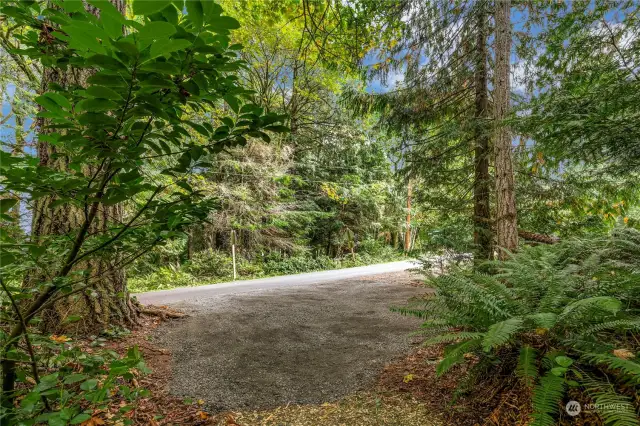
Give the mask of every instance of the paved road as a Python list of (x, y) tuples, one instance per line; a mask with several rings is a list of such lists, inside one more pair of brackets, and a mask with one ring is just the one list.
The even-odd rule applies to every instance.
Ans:
[(201, 299), (206, 299), (216, 296), (245, 293), (254, 291), (290, 287), (297, 287), (356, 278), (366, 276), (385, 273), (401, 272), (411, 268), (415, 268), (416, 264), (411, 261), (396, 262), (335, 270), (249, 280), (231, 282), (192, 287), (187, 287), (136, 294), (139, 301), (144, 304), (162, 305), (185, 301), (192, 301), (196, 302)]

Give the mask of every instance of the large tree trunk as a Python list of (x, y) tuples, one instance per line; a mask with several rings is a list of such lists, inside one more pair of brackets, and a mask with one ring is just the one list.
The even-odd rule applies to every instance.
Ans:
[[(43, 313), (43, 327), (51, 331), (58, 331), (63, 327), (61, 321), (70, 314), (80, 315), (83, 320), (73, 323), (74, 331), (79, 332), (103, 329), (111, 325), (132, 325), (136, 322), (137, 311), (130, 301), (126, 286), (126, 280), (124, 270), (105, 260), (91, 260), (80, 263), (77, 268), (89, 271), (85, 275), (86, 285), (91, 286), (89, 290), (59, 301), (54, 306)], [(36, 201), (33, 211), (32, 238), (36, 241), (45, 241), (48, 235), (68, 235), (81, 227), (85, 219), (84, 211), (80, 208), (68, 205), (53, 206), (54, 197), (45, 197)], [(85, 86), (88, 78), (92, 75), (92, 70), (72, 68), (60, 69), (46, 68), (43, 74), (41, 90), (44, 94), (53, 83), (66, 87), (74, 85)], [(100, 205), (89, 231), (93, 235), (107, 232), (109, 223), (122, 222), (124, 210), (121, 205), (108, 206)], [(55, 156), (56, 148), (45, 141), (38, 141), (38, 154), (41, 165), (62, 170), (68, 169), (68, 160), (63, 156)], [(123, 14), (125, 10), (125, 0), (110, 0)], [(43, 120), (38, 123), (40, 134), (49, 132), (44, 127), (47, 123)], [(111, 257), (111, 262), (117, 263), (119, 257), (117, 253)], [(96, 171), (89, 167), (85, 167), (84, 173), (89, 174)], [(91, 6), (86, 7), (97, 16), (99, 11)], [(35, 279), (31, 277), (27, 281)]]
[(508, 255), (504, 250), (513, 251), (517, 249), (518, 241), (517, 216), (515, 196), (515, 188), (511, 148), (512, 144), (509, 130), (503, 123), (509, 109), (510, 87), (510, 57), (511, 43), (510, 0), (495, 1), (495, 71), (494, 75), (495, 135), (494, 149), (495, 157), (496, 207), (496, 222), (497, 244), (500, 250), (498, 255), (502, 259)]
[(493, 236), (491, 226), (489, 158), (490, 154), (489, 141), (489, 135), (487, 129), (488, 99), (487, 74), (487, 29), (485, 3), (478, 4), (477, 25), (477, 35), (475, 79), (475, 134), (474, 167), (475, 171), (474, 182), (474, 242), (476, 249), (474, 259), (478, 262), (494, 257), (492, 244)]

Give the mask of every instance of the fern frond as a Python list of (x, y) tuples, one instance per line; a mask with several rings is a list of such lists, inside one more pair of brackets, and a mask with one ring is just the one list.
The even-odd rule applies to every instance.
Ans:
[(580, 333), (589, 335), (607, 330), (640, 330), (640, 320), (614, 320), (612, 321), (608, 321), (593, 325), (591, 327), (587, 328)]
[(423, 308), (401, 307), (389, 307), (390, 311), (394, 312), (399, 313), (404, 316), (411, 316), (423, 319), (427, 318), (430, 314), (429, 310)]
[(527, 387), (532, 387), (538, 376), (538, 370), (536, 364), (536, 357), (537, 353), (536, 350), (529, 346), (523, 346), (520, 351), (516, 373), (523, 381)]
[(440, 376), (449, 370), (450, 368), (464, 360), (464, 354), (473, 350), (480, 345), (481, 339), (478, 338), (459, 343), (454, 345), (450, 345), (445, 351), (445, 356), (442, 361), (439, 362), (436, 368), (436, 372), (437, 376)]
[(613, 355), (594, 353), (588, 353), (582, 356), (584, 360), (593, 365), (604, 365), (608, 368), (614, 370), (618, 370), (622, 376), (630, 382), (637, 385), (640, 385), (640, 364), (630, 360), (619, 358)]
[(556, 324), (558, 315), (548, 312), (542, 312), (525, 316), (525, 319), (530, 320), (538, 327), (550, 329)]
[(460, 332), (443, 334), (432, 338), (425, 341), (424, 345), (426, 346), (435, 344), (444, 343), (458, 342), (473, 339), (484, 337), (484, 333), (478, 332), (466, 332), (462, 331)]
[(484, 351), (488, 352), (493, 348), (499, 347), (509, 341), (514, 334), (522, 327), (524, 320), (518, 317), (514, 317), (494, 324), (489, 328), (484, 337), (482, 344)]
[(616, 298), (605, 296), (597, 296), (578, 300), (566, 306), (561, 315), (563, 319), (573, 313), (588, 311), (604, 311), (613, 314), (617, 313), (622, 307), (622, 303)]
[(597, 413), (604, 421), (607, 425), (618, 426), (625, 426), (640, 425), (635, 409), (629, 397), (616, 393), (612, 384), (597, 379), (582, 370), (582, 378), (581, 383), (585, 389), (586, 393), (590, 396), (598, 407)]
[(536, 387), (533, 396), (533, 410), (531, 426), (552, 426), (556, 425), (556, 421), (554, 417), (559, 413), (559, 404), (565, 393), (565, 386), (564, 379), (553, 374), (549, 371), (540, 379), (540, 383)]

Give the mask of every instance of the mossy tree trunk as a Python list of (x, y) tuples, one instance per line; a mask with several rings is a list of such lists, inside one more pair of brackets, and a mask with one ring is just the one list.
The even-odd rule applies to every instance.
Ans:
[[(85, 291), (68, 297), (58, 302), (43, 313), (43, 327), (50, 331), (69, 330), (69, 326), (63, 326), (63, 319), (71, 314), (80, 316), (82, 320), (72, 324), (73, 331), (80, 332), (100, 330), (112, 325), (130, 326), (136, 323), (137, 311), (130, 301), (126, 286), (126, 279), (124, 270), (116, 265), (121, 255), (110, 253), (110, 261), (95, 259), (81, 262), (76, 268), (89, 272), (83, 276), (87, 287)], [(43, 241), (50, 235), (71, 235), (83, 225), (86, 216), (82, 208), (69, 205), (54, 205), (55, 198), (45, 197), (36, 201), (33, 211), (32, 238), (37, 241)], [(64, 69), (48, 68), (44, 70), (40, 91), (46, 92), (53, 83), (64, 87), (75, 86), (86, 86), (87, 79), (93, 74), (91, 69), (68, 68)], [(91, 235), (106, 233), (110, 223), (122, 222), (124, 214), (123, 205), (100, 206), (88, 231)], [(47, 167), (62, 170), (69, 170), (68, 158), (63, 155), (57, 155), (55, 146), (43, 141), (38, 141), (37, 147), (40, 164)], [(125, 10), (125, 0), (110, 0), (122, 14)], [(39, 123), (39, 134), (47, 134), (46, 121), (42, 120)], [(89, 176), (96, 171), (92, 166), (85, 166), (83, 172)], [(88, 10), (98, 16), (99, 11), (89, 5)]]
[(489, 160), (490, 156), (489, 133), (487, 127), (488, 106), (487, 61), (488, 57), (487, 40), (487, 15), (484, 9), (485, 3), (478, 4), (477, 21), (477, 28), (475, 76), (475, 113), (474, 180), (474, 215), (473, 219), (474, 227), (475, 261), (480, 262), (492, 258), (493, 256), (490, 202), (490, 187)]

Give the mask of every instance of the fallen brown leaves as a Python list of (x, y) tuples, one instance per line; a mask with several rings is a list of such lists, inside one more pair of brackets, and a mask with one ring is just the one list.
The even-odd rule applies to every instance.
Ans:
[(443, 424), (438, 415), (434, 415), (424, 404), (407, 395), (393, 394), (386, 395), (375, 392), (360, 392), (335, 402), (313, 405), (288, 405), (269, 410), (228, 413), (217, 417), (217, 426), (273, 426), (280, 425), (303, 426), (362, 426), (385, 425), (420, 426), (439, 426)]
[(387, 365), (380, 376), (377, 386), (378, 392), (392, 392), (410, 395), (418, 401), (422, 402), (433, 413), (441, 413), (445, 424), (465, 426), (470, 425), (522, 425), (527, 424), (530, 409), (528, 392), (507, 374), (485, 378), (473, 388), (473, 392), (462, 394), (454, 399), (455, 392), (468, 370), (468, 366), (462, 365), (453, 368), (446, 374), (440, 377), (436, 376), (435, 368), (443, 353), (443, 346), (420, 347), (403, 359)]
[[(169, 384), (171, 377), (171, 354), (168, 350), (156, 347), (149, 339), (150, 334), (161, 322), (170, 318), (178, 318), (184, 316), (178, 312), (160, 307), (152, 308), (170, 313), (166, 315), (141, 316), (140, 327), (132, 332), (130, 336), (109, 342), (109, 347), (119, 353), (125, 353), (128, 348), (134, 345), (138, 345), (146, 364), (152, 371), (149, 375), (136, 378), (138, 387), (149, 390), (151, 394), (148, 398), (139, 399), (134, 408), (125, 415), (136, 425), (154, 426), (169, 425), (187, 425), (198, 426), (215, 424), (209, 414), (196, 403), (190, 403), (169, 393)], [(115, 403), (109, 412), (114, 413), (121, 408)], [(109, 418), (110, 413), (105, 413), (104, 417)]]

